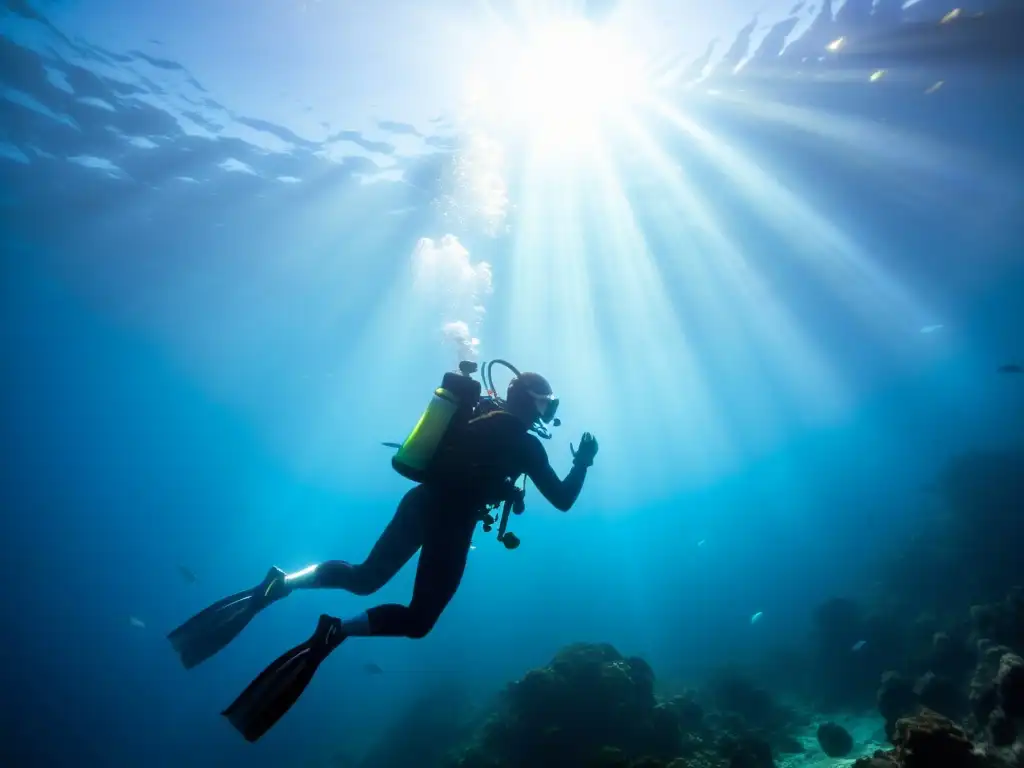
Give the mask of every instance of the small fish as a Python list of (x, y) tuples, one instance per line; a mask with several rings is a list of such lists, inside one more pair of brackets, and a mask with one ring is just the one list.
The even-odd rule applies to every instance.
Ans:
[(867, 642), (866, 640), (860, 640), (853, 645), (851, 649), (852, 652), (858, 652), (866, 646)]
[(925, 334), (932, 334), (941, 329), (945, 326), (941, 324), (935, 324), (933, 325), (928, 325), (924, 326), (920, 329), (920, 333)]
[(134, 627), (141, 629), (145, 629), (146, 625), (142, 620), (132, 615), (129, 619), (129, 624)]
[(396, 449), (396, 450), (401, 448), (401, 444), (392, 442), (382, 442), (381, 445), (385, 447)]
[(697, 547), (703, 547), (706, 543), (706, 539), (702, 539), (697, 543)]
[(186, 583), (193, 584), (197, 582), (198, 578), (192, 570), (180, 564), (177, 567), (179, 573)]
[(753, 625), (759, 622), (763, 615), (763, 612), (758, 612), (754, 613), (751, 617), (750, 621), (751, 625)]
[(381, 675), (385, 672), (377, 663), (369, 662), (364, 664), (362, 668), (363, 672), (369, 675)]
[(1018, 363), (1008, 363), (997, 368), (998, 372), (1006, 374), (1015, 374), (1024, 372), (1024, 368)]

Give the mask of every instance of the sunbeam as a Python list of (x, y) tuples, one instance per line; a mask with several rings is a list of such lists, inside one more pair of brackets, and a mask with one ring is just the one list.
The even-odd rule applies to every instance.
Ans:
[[(1009, 214), (1022, 199), (1022, 192), (1014, 179), (973, 147), (952, 145), (856, 115), (831, 114), (811, 107), (768, 101), (755, 95), (730, 92), (719, 92), (716, 97), (755, 119), (785, 126), (818, 140), (831, 143), (839, 158), (849, 161), (868, 162), (899, 190), (903, 199), (929, 206), (942, 205), (949, 215), (965, 218), (982, 206)], [(970, 202), (970, 212), (950, 205), (950, 197)]]
[[(655, 171), (666, 194), (647, 203), (662, 214), (660, 221), (665, 237), (683, 243), (668, 262), (667, 274), (674, 276), (679, 284), (672, 287), (680, 292), (702, 334), (716, 340), (705, 352), (734, 376), (745, 378), (751, 375), (782, 378), (781, 397), (792, 398), (795, 413), (812, 419), (829, 416), (841, 410), (846, 399), (838, 380), (791, 313), (771, 291), (735, 243), (730, 239), (681, 167), (635, 122), (625, 125), (635, 146), (642, 151), (649, 166)], [(740, 397), (724, 408), (722, 413), (734, 419), (739, 411), (745, 418), (736, 428), (749, 436), (751, 426), (766, 427), (782, 404), (768, 400), (764, 392), (757, 390), (749, 405)], [(763, 364), (751, 371), (750, 361), (760, 359)], [(681, 215), (687, 226), (680, 227)]]
[(916, 302), (898, 282), (890, 276), (843, 232), (763, 168), (761, 163), (752, 161), (678, 111), (663, 106), (659, 111), (698, 146), (731, 181), (731, 186), (765, 222), (785, 236), (792, 247), (792, 253), (804, 259), (829, 285), (836, 294), (843, 296), (853, 310), (859, 313), (865, 322), (876, 324), (882, 329), (895, 327), (905, 329), (919, 325), (932, 316)]
[(631, 362), (623, 375), (629, 383), (628, 391), (643, 392), (643, 407), (638, 407), (643, 419), (657, 419), (661, 423), (685, 431), (687, 440), (673, 440), (661, 456), (663, 474), (677, 473), (680, 464), (699, 475), (732, 458), (730, 438), (724, 431), (712, 393), (695, 353), (694, 341), (681, 325), (658, 265), (658, 260), (636, 218), (612, 161), (606, 157), (598, 157), (595, 163), (595, 196), (603, 234), (598, 269), (602, 270), (616, 297), (612, 320), (617, 335), (613, 343), (621, 358)]

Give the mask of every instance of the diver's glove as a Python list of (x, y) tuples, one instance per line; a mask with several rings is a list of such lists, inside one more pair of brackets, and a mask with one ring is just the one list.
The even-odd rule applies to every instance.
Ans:
[(591, 433), (585, 432), (581, 437), (578, 449), (573, 448), (572, 444), (569, 445), (573, 456), (573, 463), (575, 466), (588, 467), (592, 466), (599, 447), (598, 442)]

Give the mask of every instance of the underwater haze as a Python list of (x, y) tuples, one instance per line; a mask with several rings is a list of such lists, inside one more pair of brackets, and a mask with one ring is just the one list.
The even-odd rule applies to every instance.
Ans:
[[(869, 657), (882, 642), (861, 629), (840, 634), (841, 651), (871, 660), (869, 696), (815, 689), (824, 676), (778, 660), (821, 658), (822, 606), (840, 598), (893, 618), (901, 638), (944, 631), (977, 603), (996, 603), (1023, 580), (1021, 525), (1024, 429), (1024, 16), (1019, 3), (994, 0), (716, 0), (485, 0), (174, 0), (6, 0), (0, 13), (0, 284), (3, 554), (3, 767), (448, 766), (468, 728), (416, 758), (381, 756), (405, 737), (410, 708), (430, 696), (453, 697), (486, 714), (498, 693), (573, 643), (606, 643), (649, 664), (665, 697), (734, 670), (810, 717), (873, 717), (877, 678), (915, 654)], [(373, 597), (305, 589), (262, 613), (223, 652), (186, 672), (166, 635), (209, 603), (256, 584), (273, 564), (289, 572), (330, 560), (362, 561), (413, 484), (391, 468), (392, 448), (412, 430), (446, 371), (498, 358), (547, 377), (560, 401), (560, 424), (542, 444), (563, 478), (586, 431), (601, 445), (577, 503), (562, 514), (527, 484), (526, 511), (509, 525), (523, 542), (513, 551), (477, 527), (460, 590), (425, 639), (351, 637), (326, 660), (302, 697), (265, 737), (250, 745), (219, 714), (270, 661), (310, 636), (320, 613), (348, 618), (381, 602), (409, 603), (416, 561)], [(536, 756), (491, 765), (575, 765)]]

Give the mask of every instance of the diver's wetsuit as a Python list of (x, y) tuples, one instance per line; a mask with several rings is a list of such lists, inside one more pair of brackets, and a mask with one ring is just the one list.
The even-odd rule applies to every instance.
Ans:
[(419, 485), (404, 495), (394, 516), (364, 562), (354, 565), (340, 560), (319, 564), (309, 588), (340, 588), (359, 595), (368, 595), (385, 586), (420, 548), (421, 552), (410, 605), (384, 604), (367, 611), (371, 635), (421, 638), (428, 634), (455, 593), (463, 575), (474, 530), (485, 504), (502, 500), (499, 495), (506, 479), (525, 474), (552, 505), (566, 512), (577, 499), (585, 479), (586, 465), (575, 465), (563, 482), (552, 469), (543, 446), (518, 419), (500, 411), (474, 420), (461, 440), (458, 455), (450, 452), (443, 463), (451, 464), (446, 479)]

